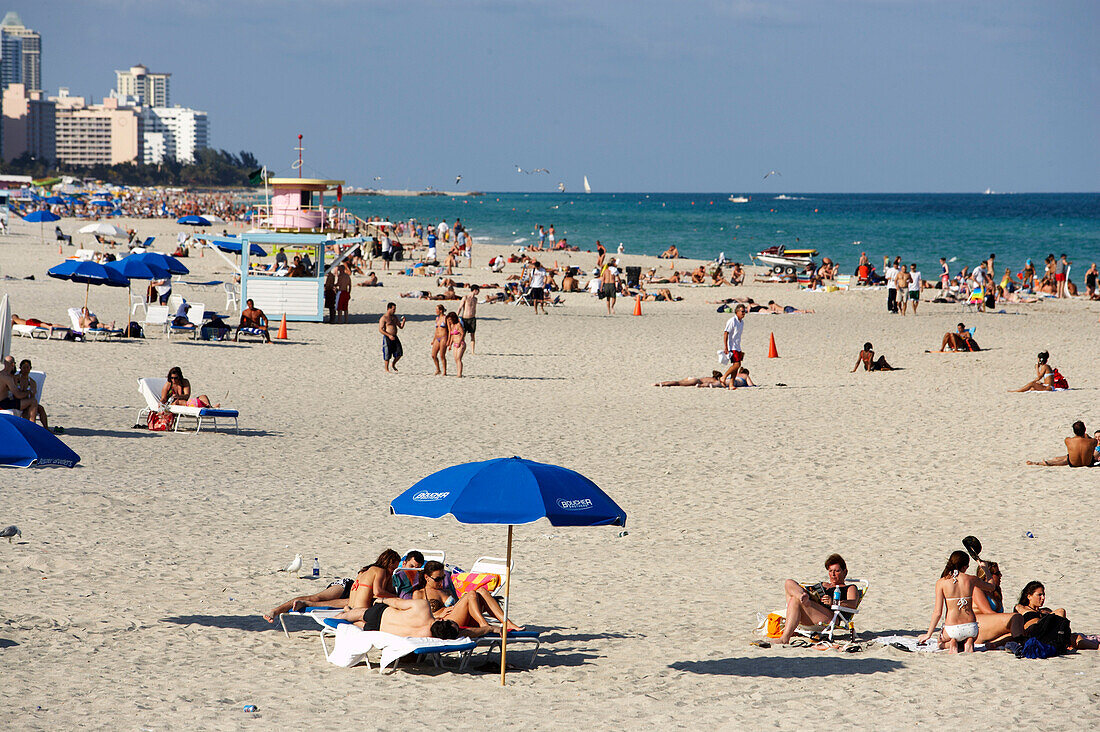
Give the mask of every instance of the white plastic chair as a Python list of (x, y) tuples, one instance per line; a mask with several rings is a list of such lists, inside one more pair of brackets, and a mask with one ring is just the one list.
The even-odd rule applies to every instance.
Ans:
[(139, 308), (142, 312), (144, 318), (147, 314), (147, 307), (144, 295), (140, 293), (130, 293), (130, 301), (131, 305), (130, 310), (130, 315), (132, 319), (135, 316)]
[[(44, 388), (44, 384), (46, 376), (45, 372), (37, 370), (31, 370), (30, 376), (36, 386), (36, 399), (39, 404), (43, 404)], [(19, 417), (21, 413), (17, 410), (10, 409), (0, 410), (0, 413)]]
[(160, 305), (148, 305), (145, 318), (141, 323), (145, 327), (158, 326), (163, 333), (167, 328), (169, 310), (168, 306)]
[(226, 295), (226, 309), (231, 311), (235, 310), (239, 307), (238, 300), (239, 296), (235, 283), (229, 282), (223, 283), (223, 288)]

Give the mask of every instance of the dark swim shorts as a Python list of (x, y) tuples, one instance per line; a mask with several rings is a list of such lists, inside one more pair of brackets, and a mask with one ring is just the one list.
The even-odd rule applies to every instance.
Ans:
[(466, 333), (470, 335), (474, 335), (476, 331), (476, 317), (474, 318), (461, 318), (461, 323)]
[(20, 410), (21, 400), (12, 396), (10, 396), (0, 401), (0, 410)]
[(388, 361), (392, 359), (399, 359), (403, 354), (403, 350), (400, 342), (398, 338), (391, 338), (387, 336), (383, 336), (382, 352), (384, 361)]
[(351, 578), (342, 578), (330, 583), (326, 588), (327, 589), (336, 586), (342, 586), (342, 593), (339, 599), (348, 599), (350, 596), (350, 592), (355, 580)]
[(385, 603), (379, 602), (373, 605), (365, 611), (363, 618), (364, 626), (364, 630), (373, 631), (380, 630), (380, 625), (382, 616), (388, 607)]
[(604, 299), (613, 299), (616, 297), (617, 291), (616, 287), (614, 283), (605, 283), (601, 286), (601, 290)]

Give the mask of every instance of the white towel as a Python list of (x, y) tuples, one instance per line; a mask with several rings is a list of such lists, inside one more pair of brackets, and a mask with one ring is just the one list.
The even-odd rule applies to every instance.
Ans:
[(345, 668), (352, 667), (365, 660), (368, 652), (374, 648), (381, 649), (380, 671), (384, 671), (386, 667), (405, 655), (419, 649), (427, 648), (453, 650), (463, 650), (470, 647), (471, 641), (466, 638), (451, 640), (445, 640), (434, 638), (422, 638), (404, 637), (380, 631), (364, 631), (351, 624), (341, 624), (336, 628), (334, 648), (328, 659), (330, 663)]

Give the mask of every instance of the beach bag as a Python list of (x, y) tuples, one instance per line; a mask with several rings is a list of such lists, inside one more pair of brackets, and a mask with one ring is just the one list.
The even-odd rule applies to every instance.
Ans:
[(149, 431), (168, 431), (174, 426), (176, 415), (168, 412), (150, 412), (147, 423)]
[(768, 638), (777, 638), (781, 636), (783, 632), (785, 624), (785, 618), (778, 613), (772, 612), (767, 615), (764, 626), (765, 634)]
[(494, 591), (500, 584), (501, 579), (499, 575), (491, 573), (477, 573), (468, 572), (464, 573), (453, 574), (451, 578), (454, 588), (459, 597), (469, 592), (475, 592), (479, 589), (483, 588), (490, 592)]
[(131, 321), (128, 325), (124, 333), (125, 337), (132, 338), (144, 338), (143, 330), (142, 326), (135, 321)]
[(1065, 377), (1056, 368), (1052, 370), (1051, 379), (1051, 384), (1053, 389), (1068, 389), (1068, 383)]
[(1017, 652), (1017, 657), (1021, 658), (1036, 659), (1043, 659), (1052, 657), (1058, 655), (1058, 650), (1054, 646), (1044, 643), (1036, 638), (1028, 638), (1024, 644)]
[[(1065, 618), (1051, 613), (1043, 616), (1024, 632), (1029, 637), (1025, 647), (1034, 640), (1053, 647), (1055, 650), (1052, 656), (1069, 648), (1072, 638), (1069, 621)], [(1048, 656), (1028, 656), (1042, 658)]]

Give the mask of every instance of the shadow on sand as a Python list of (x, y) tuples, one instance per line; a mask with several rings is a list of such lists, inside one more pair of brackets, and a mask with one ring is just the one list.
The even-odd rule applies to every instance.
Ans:
[(706, 675), (781, 678), (814, 678), (841, 675), (863, 675), (892, 672), (904, 668), (904, 664), (895, 660), (872, 658), (858, 658), (835, 656), (809, 657), (795, 656), (736, 657), (721, 659), (697, 661), (680, 661), (670, 664), (671, 669)]

